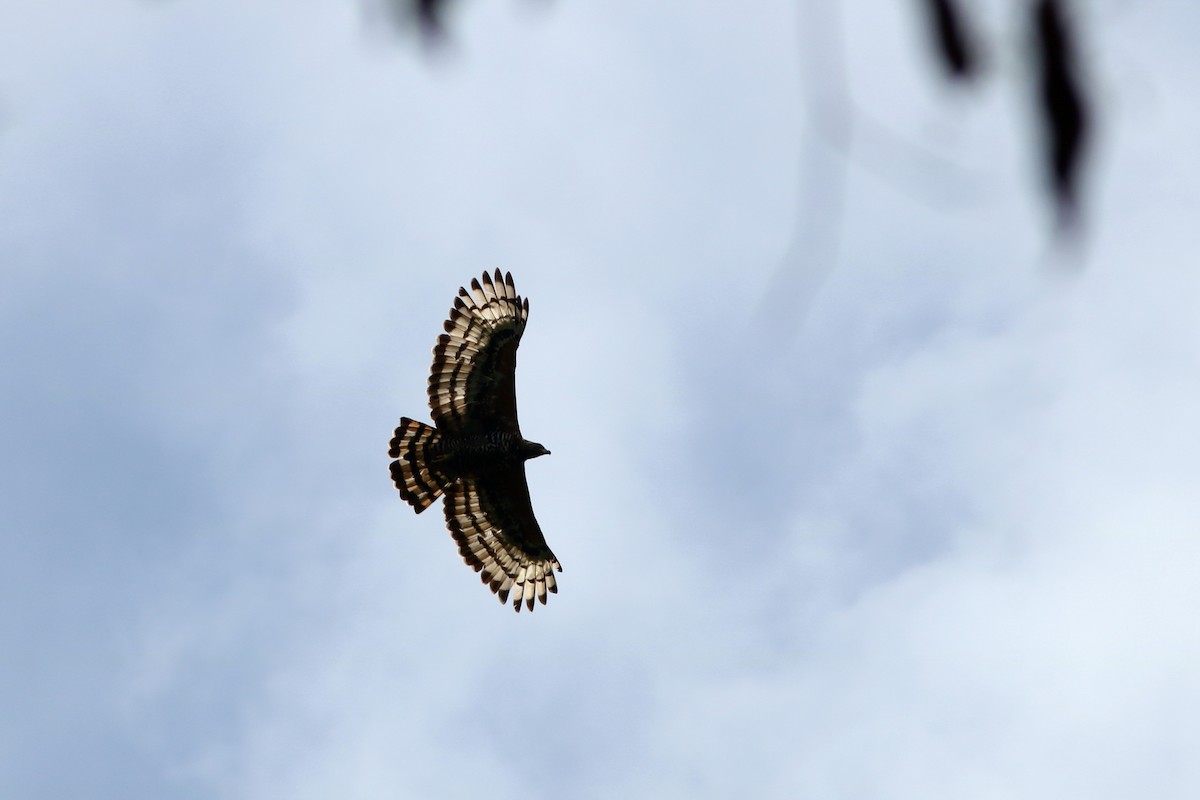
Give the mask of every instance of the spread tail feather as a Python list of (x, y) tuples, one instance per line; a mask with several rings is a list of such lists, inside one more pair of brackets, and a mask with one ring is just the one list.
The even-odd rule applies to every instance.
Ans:
[(440, 433), (433, 427), (403, 416), (389, 445), (389, 456), (395, 459), (390, 466), (393, 481), (402, 498), (412, 506), (418, 514), (424, 511), (444, 490), (454, 480), (436, 464), (432, 450), (440, 441)]

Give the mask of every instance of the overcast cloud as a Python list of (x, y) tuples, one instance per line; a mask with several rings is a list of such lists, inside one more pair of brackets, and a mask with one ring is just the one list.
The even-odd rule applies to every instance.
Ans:
[[(460, 3), (444, 54), (370, 28), (353, 2), (106, 3), (50, 0), (0, 9), (0, 790), (4, 798), (754, 797), (773, 798), (1188, 798), (1200, 796), (1200, 417), (1200, 272), (1195, 261), (1200, 190), (1197, 12), (1181, 3), (1103, 4), (1083, 20), (1103, 125), (1089, 197), (1089, 232), (1072, 267), (1055, 266), (1031, 150), (1020, 52), (997, 46), (982, 90), (957, 96), (932, 73), (911, 7), (847, 2), (839, 37), (856, 106), (873, 121), (845, 160), (814, 138), (802, 77), (808, 38), (791, 3)], [(429, 354), (457, 286), (500, 266), (532, 302), (518, 377), (522, 430), (554, 452), (528, 466), (535, 511), (565, 571), (550, 605), (519, 616), (498, 604), (461, 561), (437, 511), (416, 517), (390, 486), (385, 445), (400, 414), (425, 418)], [(1005, 4), (986, 4), (997, 43), (1017, 39)]]

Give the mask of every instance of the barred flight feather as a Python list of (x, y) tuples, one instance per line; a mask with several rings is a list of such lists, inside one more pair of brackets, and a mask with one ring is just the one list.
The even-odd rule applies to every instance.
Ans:
[(536, 602), (546, 604), (547, 594), (558, 593), (554, 573), (563, 569), (546, 543), (532, 509), (523, 461), (549, 452), (540, 445), (524, 440), (519, 431), (515, 394), (516, 352), (528, 318), (529, 303), (516, 292), (512, 276), (498, 271), (472, 280), (469, 289), (461, 287), (436, 342), (428, 389), (434, 427), (403, 417), (389, 446), (392, 478), (401, 496), (419, 513), (443, 495), (446, 521), (462, 557), (503, 604), (512, 596), (514, 609), (533, 609)]

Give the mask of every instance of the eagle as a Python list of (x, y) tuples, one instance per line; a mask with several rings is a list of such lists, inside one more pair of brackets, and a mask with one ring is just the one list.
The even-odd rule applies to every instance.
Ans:
[(558, 593), (554, 573), (563, 569), (547, 544), (533, 512), (524, 466), (525, 461), (550, 453), (543, 445), (523, 439), (518, 423), (515, 392), (516, 352), (527, 321), (529, 302), (516, 293), (512, 275), (498, 270), (471, 281), (470, 291), (461, 286), (435, 347), (428, 392), (434, 426), (403, 416), (389, 444), (390, 474), (400, 496), (420, 514), (442, 495), (447, 525), (466, 563), (474, 569), (503, 604), (512, 593), (514, 609), (519, 612), (523, 602), (531, 612), (536, 600), (545, 605), (548, 593)]

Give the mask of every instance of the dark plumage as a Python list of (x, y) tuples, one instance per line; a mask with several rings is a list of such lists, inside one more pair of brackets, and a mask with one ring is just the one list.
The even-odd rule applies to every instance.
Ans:
[(428, 389), (434, 427), (403, 416), (389, 445), (391, 475), (401, 497), (420, 513), (443, 494), (447, 524), (466, 563), (479, 572), (484, 583), (504, 602), (512, 592), (514, 609), (530, 608), (558, 590), (553, 572), (563, 570), (546, 543), (532, 510), (524, 468), (525, 460), (550, 453), (541, 445), (524, 439), (518, 427), (515, 394), (516, 351), (528, 316), (528, 302), (516, 294), (511, 274), (484, 275), (482, 282), (473, 279), (470, 291), (461, 287), (436, 345)]

